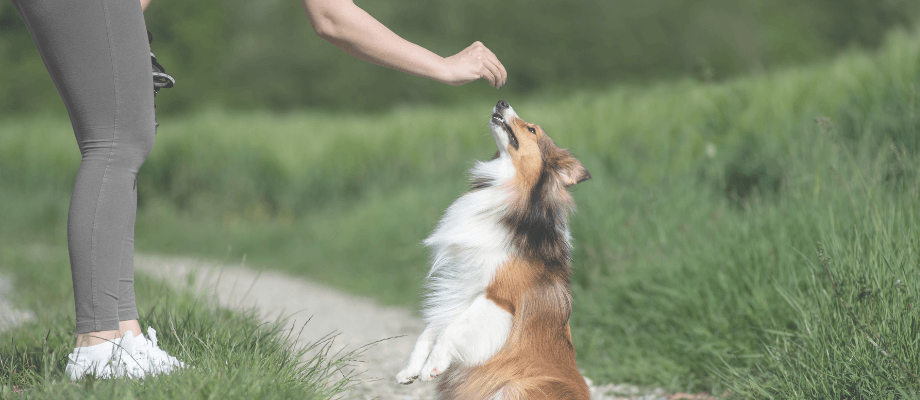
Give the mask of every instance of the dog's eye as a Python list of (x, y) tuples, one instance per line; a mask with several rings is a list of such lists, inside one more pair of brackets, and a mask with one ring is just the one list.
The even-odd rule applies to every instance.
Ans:
[(535, 129), (532, 127), (528, 127), (528, 129), (532, 134), (536, 134)]

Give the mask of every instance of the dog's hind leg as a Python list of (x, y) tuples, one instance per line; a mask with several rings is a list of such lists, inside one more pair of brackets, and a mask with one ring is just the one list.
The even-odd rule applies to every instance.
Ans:
[(501, 308), (483, 294), (476, 298), (470, 306), (447, 325), (438, 337), (419, 375), (421, 381), (428, 381), (444, 372), (455, 359), (467, 366), (475, 366), (483, 363), (496, 354), (504, 344), (510, 332), (512, 321), (512, 314)]
[(405, 368), (397, 374), (396, 378), (398, 383), (406, 385), (411, 383), (418, 378), (419, 374), (433, 347), (438, 334), (438, 330), (433, 324), (429, 324), (423, 331), (419, 337), (412, 352), (409, 360)]

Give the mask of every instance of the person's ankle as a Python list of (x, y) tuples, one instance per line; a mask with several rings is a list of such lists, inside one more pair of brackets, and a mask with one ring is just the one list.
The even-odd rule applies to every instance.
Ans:
[(76, 341), (75, 348), (86, 347), (92, 346), (112, 341), (120, 337), (118, 330), (109, 330), (107, 331), (100, 331), (78, 334), (76, 336)]
[(141, 328), (137, 319), (131, 320), (119, 321), (119, 331), (118, 337), (123, 337), (127, 331), (131, 331), (135, 337), (142, 334)]

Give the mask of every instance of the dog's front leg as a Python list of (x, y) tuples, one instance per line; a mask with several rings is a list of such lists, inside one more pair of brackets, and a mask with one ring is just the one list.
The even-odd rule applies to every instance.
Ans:
[(419, 376), (422, 381), (428, 381), (436, 377), (445, 371), (455, 359), (468, 366), (480, 365), (496, 354), (504, 344), (510, 332), (512, 321), (512, 314), (498, 306), (483, 294), (476, 298), (470, 306), (452, 321), (448, 325), (440, 334), (425, 364), (422, 368)]
[(422, 368), (431, 351), (439, 332), (434, 326), (434, 324), (428, 324), (419, 337), (412, 352), (409, 360), (405, 368), (397, 374), (396, 378), (398, 383), (406, 385), (410, 384), (417, 379)]

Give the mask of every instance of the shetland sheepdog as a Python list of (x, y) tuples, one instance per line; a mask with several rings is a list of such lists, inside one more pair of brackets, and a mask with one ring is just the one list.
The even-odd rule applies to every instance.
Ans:
[(432, 264), (427, 280), (427, 293), (423, 315), (427, 325), (418, 339), (405, 369), (397, 374), (398, 383), (409, 384), (418, 378), (425, 382), (441, 375), (437, 390), (439, 399), (476, 400), (590, 399), (589, 389), (577, 368), (569, 324), (571, 301), (569, 283), (571, 246), (567, 220), (575, 205), (567, 188), (590, 178), (590, 174), (568, 150), (558, 148), (540, 126), (521, 120), (507, 102), (500, 100), (493, 109), (489, 125), (498, 149), (490, 161), (478, 161), (471, 170), (472, 188), (448, 208), (434, 231), (423, 243), (432, 250)]

